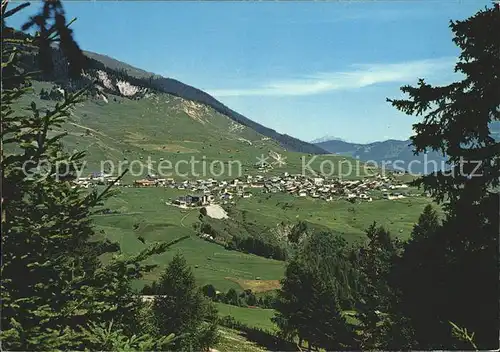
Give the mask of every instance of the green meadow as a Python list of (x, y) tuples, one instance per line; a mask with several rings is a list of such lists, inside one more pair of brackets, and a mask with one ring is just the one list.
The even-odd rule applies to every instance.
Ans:
[[(158, 270), (151, 272), (145, 279), (145, 283), (156, 279), (176, 252), (182, 253), (190, 264), (200, 285), (211, 283), (219, 290), (226, 291), (230, 288), (240, 289), (238, 284), (226, 278), (232, 278), (252, 280), (259, 276), (262, 280), (277, 280), (282, 277), (285, 263), (253, 255), (227, 250), (221, 246), (206, 241), (196, 236), (193, 224), (198, 221), (199, 209), (186, 210), (164, 204), (168, 199), (182, 193), (168, 188), (119, 188), (117, 195), (109, 199), (104, 206), (121, 213), (115, 214), (95, 215), (94, 220), (97, 232), (120, 244), (123, 252), (130, 254), (136, 253), (151, 243), (161, 241), (170, 241), (188, 234), (189, 238), (176, 244), (166, 253), (151, 258), (150, 262), (158, 265)], [(145, 239), (145, 244), (138, 239), (139, 235)]]
[(254, 308), (250, 308), (234, 306), (222, 303), (216, 303), (216, 306), (221, 317), (228, 316), (232, 316), (238, 321), (248, 326), (252, 327), (259, 328), (270, 331), (274, 331), (278, 328), (273, 322), (272, 324), (271, 318), (274, 317), (275, 311), (272, 309)]
[[(158, 264), (158, 269), (146, 275), (144, 283), (156, 279), (175, 253), (181, 252), (192, 267), (200, 285), (211, 284), (221, 291), (226, 291), (230, 288), (241, 289), (237, 280), (280, 280), (284, 271), (284, 262), (269, 259), (250, 254), (227, 250), (221, 246), (204, 240), (196, 236), (195, 224), (200, 214), (198, 209), (183, 209), (165, 204), (169, 200), (187, 192), (161, 187), (144, 188), (116, 187), (117, 194), (105, 202), (105, 207), (119, 213), (95, 215), (93, 219), (98, 233), (120, 244), (123, 252), (127, 254), (136, 253), (150, 243), (161, 241), (170, 241), (183, 236), (189, 236), (189, 238), (174, 245), (171, 250), (150, 259), (151, 263)], [(286, 194), (263, 194), (258, 191), (252, 198), (238, 199), (228, 214), (245, 212), (245, 221), (258, 223), (271, 229), (284, 221), (293, 224), (300, 220), (305, 220), (341, 234), (350, 242), (363, 241), (364, 231), (374, 221), (386, 227), (395, 235), (407, 238), (413, 225), (426, 204), (430, 202), (427, 198), (415, 197), (398, 200), (375, 200), (371, 202), (352, 203), (342, 200), (327, 202), (317, 199), (296, 197)], [(139, 236), (145, 239), (145, 244), (139, 240)]]
[(375, 199), (371, 202), (362, 201), (354, 203), (341, 199), (328, 202), (320, 199), (307, 197), (296, 197), (288, 194), (278, 193), (267, 194), (255, 193), (254, 197), (243, 199), (238, 199), (234, 208), (244, 212), (248, 221), (258, 222), (271, 227), (280, 222), (296, 222), (300, 220), (309, 222), (326, 228), (343, 235), (348, 242), (363, 240), (366, 229), (374, 222), (387, 228), (393, 235), (404, 239), (408, 238), (413, 226), (426, 205), (433, 202), (428, 198), (418, 196), (404, 198), (395, 200)]

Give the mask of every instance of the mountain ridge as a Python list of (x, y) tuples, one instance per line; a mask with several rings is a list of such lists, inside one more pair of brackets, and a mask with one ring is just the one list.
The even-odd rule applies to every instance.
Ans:
[[(389, 162), (393, 165), (397, 160), (400, 165), (400, 167), (408, 171), (423, 174), (441, 170), (446, 168), (446, 157), (439, 153), (434, 151), (430, 151), (419, 155), (415, 155), (413, 149), (412, 144), (410, 139), (404, 140), (390, 139), (363, 144), (364, 143), (353, 143), (344, 141), (337, 139), (322, 141), (315, 144), (332, 153), (353, 157), (363, 161), (376, 162), (378, 166), (383, 162)], [(498, 141), (500, 138), (500, 122), (495, 121), (490, 123), (490, 131), (491, 137)], [(433, 163), (437, 163), (437, 169), (432, 164), (432, 168), (425, 167), (425, 163)], [(409, 166), (413, 170), (408, 170)]]
[[(379, 167), (383, 162), (390, 168), (395, 168), (396, 163), (398, 169), (405, 170), (417, 174), (427, 174), (445, 168), (446, 158), (439, 153), (432, 151), (425, 154), (415, 155), (410, 140), (402, 140), (390, 139), (388, 140), (378, 141), (364, 144), (360, 143), (353, 143), (336, 140), (333, 140), (317, 143), (320, 147), (332, 153), (353, 157), (365, 162), (368, 161), (376, 163)], [(432, 163), (433, 161), (437, 163), (437, 167), (426, 165), (426, 163)]]
[(323, 142), (332, 141), (330, 140), (335, 140), (339, 141), (348, 142), (348, 141), (342, 138), (334, 136), (327, 135), (325, 136), (311, 140), (310, 143), (317, 144)]
[(110, 69), (123, 72), (124, 70), (128, 75), (138, 79), (149, 80), (149, 83), (154, 89), (189, 100), (201, 103), (209, 106), (218, 112), (227, 116), (234, 121), (250, 128), (265, 136), (273, 139), (279, 142), (282, 147), (288, 150), (313, 154), (328, 154), (328, 151), (314, 144), (312, 144), (286, 134), (282, 134), (272, 129), (262, 125), (248, 118), (225, 105), (209, 94), (199, 89), (184, 83), (174, 78), (166, 78), (160, 75), (143, 70), (108, 56), (89, 51), (83, 51), (87, 57), (99, 62)]

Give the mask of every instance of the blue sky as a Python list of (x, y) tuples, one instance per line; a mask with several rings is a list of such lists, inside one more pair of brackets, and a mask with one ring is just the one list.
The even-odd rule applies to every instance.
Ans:
[[(355, 142), (367, 142), (386, 139), (406, 139), (412, 134), (411, 126), (416, 120), (399, 112), (386, 103), (386, 97), (401, 97), (399, 87), (406, 84), (414, 84), (418, 78), (426, 78), (430, 83), (443, 84), (457, 79), (452, 69), (459, 52), (452, 42), (452, 35), (448, 25), (450, 19), (461, 20), (490, 5), (490, 1), (474, 0), (366, 1), (296, 2), (220, 2), (114, 1), (64, 2), (68, 17), (78, 17), (73, 27), (77, 41), (83, 49), (105, 54), (151, 72), (174, 78), (206, 91), (233, 109), (264, 125), (305, 140), (331, 135)], [(35, 2), (30, 10), (12, 20), (9, 25), (20, 25), (27, 14), (40, 6)]]

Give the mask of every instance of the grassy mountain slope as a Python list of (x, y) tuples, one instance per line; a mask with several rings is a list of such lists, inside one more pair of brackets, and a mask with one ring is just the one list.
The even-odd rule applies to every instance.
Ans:
[(288, 150), (316, 154), (327, 154), (327, 151), (315, 145), (300, 140), (285, 134), (280, 134), (274, 130), (261, 125), (249, 119), (226, 106), (210, 95), (198, 89), (171, 78), (166, 78), (134, 67), (127, 64), (104, 55), (91, 52), (84, 52), (89, 57), (100, 62), (109, 68), (117, 71), (124, 70), (132, 77), (144, 79), (151, 79), (151, 85), (159, 91), (181, 97), (185, 99), (205, 104), (211, 107), (216, 111), (229, 117), (233, 120), (254, 130), (263, 135), (278, 141), (282, 146)]
[[(313, 160), (310, 164), (312, 170), (319, 173), (321, 163), (325, 161), (334, 168), (324, 166), (323, 171), (330, 172), (335, 175), (346, 170), (341, 166), (343, 157), (331, 155), (310, 155), (302, 153), (286, 151), (278, 142), (257, 132), (249, 127), (238, 123), (208, 106), (165, 93), (148, 93), (141, 99), (132, 99), (108, 93), (107, 98), (90, 98), (77, 106), (68, 122), (64, 124), (58, 132), (64, 132), (68, 134), (63, 140), (66, 147), (72, 150), (86, 151), (87, 172), (100, 171), (102, 162), (106, 165), (114, 164), (114, 169), (104, 169), (116, 175), (120, 161), (124, 170), (128, 165), (136, 176), (129, 175), (128, 180), (140, 178), (148, 173), (147, 164), (148, 157), (152, 160), (151, 172), (160, 174), (158, 165), (163, 161), (164, 168), (162, 174), (167, 177), (182, 178), (185, 173), (187, 178), (230, 178), (259, 173), (256, 163), (261, 156), (268, 157), (270, 152), (281, 155), (286, 164), (281, 166), (277, 165), (268, 174), (301, 173), (304, 165)], [(32, 101), (41, 106), (50, 106), (57, 102), (39, 99), (41, 89), (50, 90), (52, 83), (35, 81), (33, 85), (33, 94), (27, 95), (20, 106), (26, 106)], [(353, 163), (353, 173), (347, 177), (362, 177), (365, 171), (360, 164)], [(187, 163), (192, 157), (198, 162), (194, 167)], [(309, 171), (308, 167), (305, 174), (313, 176)], [(274, 162), (271, 157), (267, 162)]]

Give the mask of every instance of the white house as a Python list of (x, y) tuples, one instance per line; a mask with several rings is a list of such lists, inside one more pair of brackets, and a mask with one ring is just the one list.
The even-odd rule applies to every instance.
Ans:
[(315, 185), (319, 186), (323, 184), (324, 180), (323, 178), (314, 178), (313, 181)]

